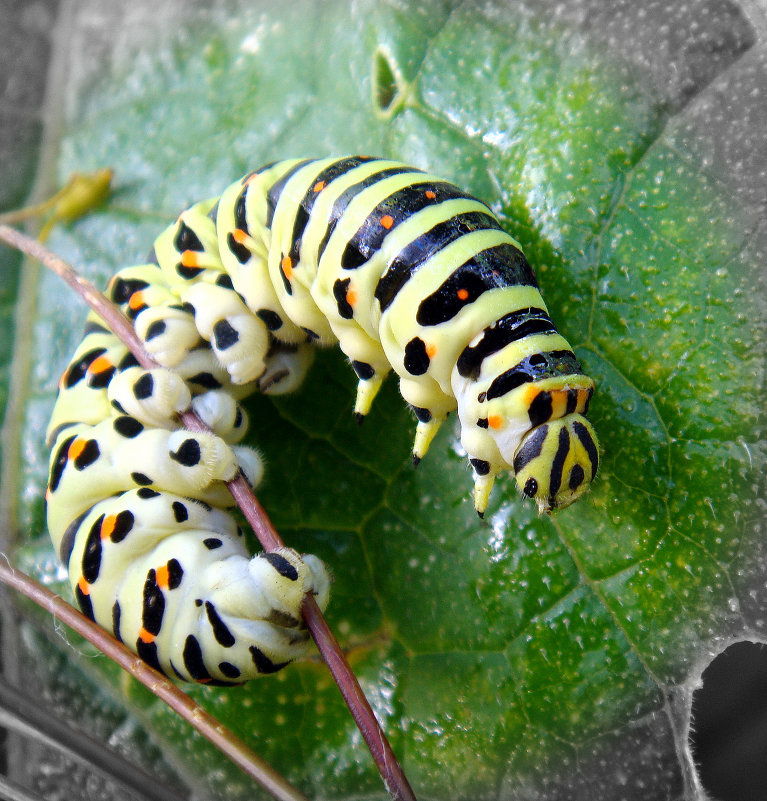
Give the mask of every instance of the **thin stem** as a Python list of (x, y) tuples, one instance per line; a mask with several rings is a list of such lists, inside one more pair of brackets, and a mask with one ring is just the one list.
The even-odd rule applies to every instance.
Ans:
[(0, 223), (5, 224), (17, 224), (33, 218), (45, 212), (53, 206), (56, 201), (57, 195), (47, 200), (34, 205), (12, 210), (4, 213), (0, 213)]
[[(341, 693), (371, 753), (389, 793), (395, 801), (416, 801), (415, 795), (392, 749), (340, 647), (312, 596), (308, 594), (304, 600), (303, 609), (307, 626)], [(0, 238), (36, 259), (63, 278), (109, 326), (130, 350), (143, 368), (150, 369), (158, 366), (145, 351), (130, 322), (110, 301), (89, 282), (78, 275), (73, 268), (38, 242), (5, 225), (0, 224)], [(235, 500), (253, 529), (262, 546), (267, 550), (284, 547), (283, 542), (245, 479), (240, 476), (227, 484)], [(193, 412), (185, 412), (180, 416), (186, 428), (195, 432), (210, 431)]]
[(218, 721), (175, 685), (147, 664), (96, 624), (84, 616), (64, 601), (0, 558), (0, 581), (25, 595), (88, 640), (161, 699), (225, 754), (248, 775), (280, 801), (309, 801), (302, 794)]
[(102, 168), (89, 173), (73, 173), (65, 185), (48, 199), (34, 205), (10, 211), (0, 214), (0, 224), (14, 224), (51, 212), (44, 224), (38, 236), (39, 241), (44, 242), (53, 226), (58, 222), (71, 221), (81, 216), (103, 201), (109, 195), (113, 173), (110, 168)]

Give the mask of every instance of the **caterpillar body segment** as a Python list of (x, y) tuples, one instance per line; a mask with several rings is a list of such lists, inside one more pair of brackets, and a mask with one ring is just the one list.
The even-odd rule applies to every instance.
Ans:
[(85, 515), (72, 543), (63, 543), (83, 555), (73, 581), (75, 594), (83, 611), (131, 647), (149, 664), (173, 678), (217, 684), (239, 683), (254, 676), (273, 673), (288, 662), (310, 652), (309, 636), (297, 612), (305, 591), (318, 591), (320, 603), (327, 603), (327, 583), (321, 562), (302, 558), (287, 549), (250, 558), (230, 515), (186, 497), (143, 488), (98, 503)]
[[(63, 377), (49, 429), (52, 451), (48, 498), (49, 525), (83, 609), (169, 675), (215, 682), (239, 682), (281, 666), (307, 650), (299, 602), (307, 589), (327, 603), (329, 578), (319, 559), (289, 553), (248, 558), (225, 510), (232, 503), (222, 483), (241, 468), (255, 484), (263, 469), (256, 453), (236, 446), (248, 426), (238, 400), (254, 390), (276, 394), (296, 389), (306, 374), (315, 345), (339, 344), (359, 379), (354, 413), (365, 417), (386, 375), (393, 370), (417, 421), (412, 457), (419, 462), (448, 413), (457, 409), (462, 441), (475, 475), (474, 507), (483, 514), (496, 474), (511, 469), (520, 488), (544, 513), (571, 504), (587, 490), (598, 469), (598, 438), (585, 416), (594, 385), (551, 320), (528, 261), (485, 204), (448, 182), (399, 162), (362, 156), (337, 158), (284, 160), (258, 169), (227, 187), (221, 196), (194, 204), (158, 236), (149, 263), (121, 270), (109, 284), (108, 294), (130, 317), (151, 355), (167, 370), (143, 371), (97, 316), (89, 315), (85, 337)], [(216, 432), (206, 436), (179, 430), (175, 414), (191, 402)]]

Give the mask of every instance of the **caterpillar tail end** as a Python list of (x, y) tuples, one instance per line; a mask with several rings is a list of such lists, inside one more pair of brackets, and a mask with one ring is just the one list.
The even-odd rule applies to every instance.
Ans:
[(375, 373), (370, 379), (361, 379), (358, 383), (357, 391), (354, 409), (354, 415), (358, 422), (361, 422), (371, 409), (372, 404), (382, 385), (383, 381), (383, 377)]
[(427, 422), (419, 421), (417, 424), (412, 454), (413, 462), (416, 467), (427, 452), (444, 419), (434, 416)]
[(483, 518), (488, 505), (489, 497), (493, 487), (495, 478), (494, 473), (475, 477), (474, 492), (474, 503), (475, 509), (480, 518)]

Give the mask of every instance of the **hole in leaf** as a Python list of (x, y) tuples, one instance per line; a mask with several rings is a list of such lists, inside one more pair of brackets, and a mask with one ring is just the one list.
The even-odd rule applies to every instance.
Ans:
[(732, 645), (713, 660), (702, 674), (702, 687), (694, 693), (692, 710), (691, 747), (703, 787), (715, 801), (764, 801), (767, 782), (767, 647), (749, 642), (740, 642)]
[(387, 116), (392, 115), (402, 102), (402, 88), (398, 80), (396, 63), (387, 52), (379, 48), (374, 55), (373, 72), (373, 99), (377, 110)]

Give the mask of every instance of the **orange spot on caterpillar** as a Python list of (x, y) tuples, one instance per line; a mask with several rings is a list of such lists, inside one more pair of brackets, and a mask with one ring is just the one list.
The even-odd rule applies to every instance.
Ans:
[(158, 586), (162, 589), (168, 589), (169, 583), (169, 571), (167, 565), (160, 566), (156, 570), (156, 581)]
[(104, 520), (101, 527), (100, 534), (101, 539), (108, 539), (113, 532), (116, 524), (117, 519), (115, 515), (108, 515)]
[(90, 591), (90, 586), (83, 575), (78, 581), (78, 588), (81, 592), (81, 593), (85, 595), (89, 595)]
[(129, 300), (128, 304), (131, 309), (135, 310), (140, 308), (145, 305), (142, 291), (137, 291), (132, 294)]
[(461, 288), (457, 290), (457, 296), (459, 300), (467, 300), (469, 296), (469, 294), (468, 290), (464, 288)]
[(499, 415), (490, 415), (488, 418), (488, 425), (490, 428), (497, 429), (501, 428), (503, 424), (503, 417)]
[(552, 414), (550, 419), (558, 419), (565, 415), (567, 404), (568, 394), (566, 390), (551, 390), (552, 404)]
[(424, 194), (426, 198), (432, 200), (436, 198), (436, 193), (432, 190), (426, 190)]
[(387, 214), (381, 217), (379, 221), (382, 226), (386, 229), (390, 229), (394, 225), (394, 220), (392, 216)]
[(140, 640), (146, 644), (152, 643), (155, 639), (155, 635), (154, 635), (144, 628), (142, 627), (138, 635)]
[(355, 305), (358, 300), (358, 295), (356, 291), (352, 289), (348, 289), (346, 293), (346, 300), (349, 305)]
[(314, 193), (318, 193), (325, 187), (326, 183), (325, 181), (318, 181), (313, 187), (313, 191)]
[(51, 497), (52, 493), (50, 489), (51, 488), (47, 488), (45, 494), (45, 501), (48, 502), (50, 497)]
[(234, 229), (232, 232), (232, 236), (236, 243), (242, 245), (246, 243), (248, 239), (248, 234), (244, 230), (240, 229)]
[(283, 257), (281, 263), (282, 271), (287, 279), (290, 280), (292, 276), (292, 272), (293, 266), (292, 259), (287, 255)]
[(101, 355), (94, 360), (90, 365), (89, 372), (94, 373), (101, 373), (107, 371), (113, 366), (111, 360), (105, 355)]
[(523, 401), (525, 408), (529, 408), (539, 394), (539, 390), (534, 386), (529, 386), (526, 390), (524, 394)]
[(67, 456), (68, 460), (76, 460), (85, 448), (85, 441), (80, 439), (75, 439), (71, 444), (67, 452)]
[(181, 265), (185, 267), (190, 267), (195, 268), (199, 266), (199, 255), (196, 251), (186, 250), (181, 254)]
[(427, 344), (425, 349), (427, 356), (431, 359), (436, 355), (437, 349), (436, 345), (432, 344)]

